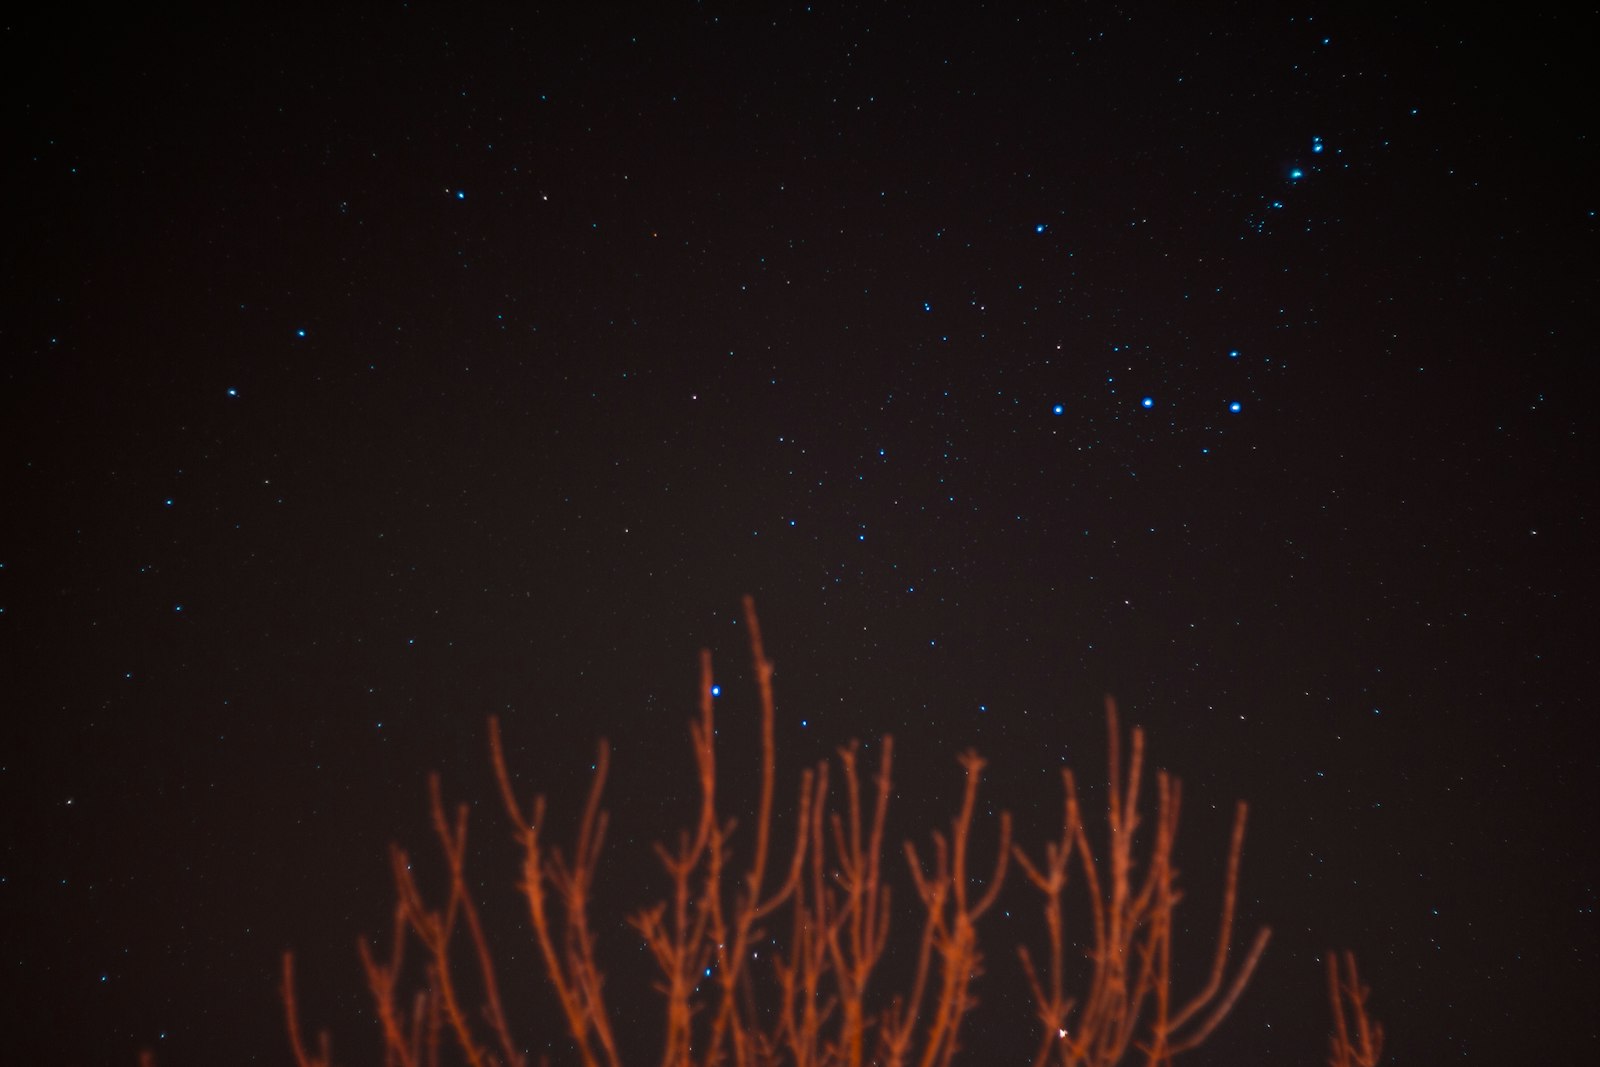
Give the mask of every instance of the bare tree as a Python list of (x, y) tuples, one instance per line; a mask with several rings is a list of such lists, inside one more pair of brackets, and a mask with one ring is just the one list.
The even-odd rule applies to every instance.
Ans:
[[(700, 795), (692, 824), (655, 850), (670, 886), (667, 897), (629, 917), (651, 955), (662, 1003), (661, 1066), (944, 1067), (955, 1059), (983, 963), (978, 926), (1001, 892), (1011, 859), (1042, 894), (1047, 937), (1041, 962), (1025, 945), (1018, 950), (1042, 1031), (1035, 1064), (1111, 1066), (1130, 1056), (1149, 1065), (1165, 1064), (1206, 1040), (1238, 999), (1265, 947), (1269, 931), (1261, 929), (1237, 966), (1228, 967), (1247, 808), (1237, 807), (1215, 952), (1206, 984), (1183, 1001), (1172, 994), (1172, 926), (1180, 895), (1172, 859), (1178, 827), (1180, 783), (1158, 772), (1153, 841), (1143, 862), (1135, 858), (1144, 739), (1135, 729), (1125, 769), (1115, 705), (1107, 701), (1110, 766), (1107, 848), (1097, 857), (1083, 822), (1073, 774), (1064, 770), (1063, 831), (1036, 862), (1012, 842), (1009, 815), (998, 816), (998, 848), (981, 885), (972, 874), (971, 844), (984, 761), (970, 750), (960, 756), (965, 789), (947, 830), (932, 832), (927, 852), (907, 840), (902, 849), (921, 917), (910, 985), (888, 990), (879, 974), (895, 911), (884, 859), (894, 745), (886, 736), (868, 783), (855, 742), (837, 750), (838, 797), (831, 793), (828, 760), (802, 772), (793, 809), (794, 836), (779, 853), (773, 838), (776, 767), (772, 675), (752, 601), (744, 600), (761, 711), (760, 793), (754, 823), (740, 835), (719, 806), (711, 655), (701, 653), (698, 715), (689, 728)], [(527, 1067), (504, 1006), (495, 961), (466, 877), (467, 806), (447, 811), (436, 775), (429, 780), (430, 815), (449, 875), (442, 906), (427, 904), (404, 850), (392, 849), (391, 864), (397, 899), (389, 957), (380, 961), (364, 939), (359, 946), (388, 1067), (428, 1067), (457, 1062), (477, 1067)], [(521, 853), (520, 885), (542, 966), (582, 1067), (622, 1067), (591, 910), (608, 821), (602, 802), (610, 761), (603, 741), (573, 843), (566, 849), (548, 840), (546, 798), (518, 799), (497, 719), (489, 719), (489, 748), (495, 777)], [(1083, 952), (1091, 965), (1087, 990), (1069, 997), (1064, 891), (1075, 868), (1090, 900)], [(332, 1067), (326, 1039), (312, 1052), (300, 1032), (291, 956), (285, 956), (282, 993), (297, 1067)], [(1351, 959), (1347, 989), (1357, 1011), (1358, 1052), (1334, 1066), (1370, 1067), (1382, 1034), (1369, 1035)], [(780, 946), (758, 975), (751, 948), (770, 939)], [(1349, 1047), (1335, 983), (1336, 1050)], [(405, 949), (414, 940), (423, 956), (406, 970)], [(404, 977), (421, 974), (418, 989), (403, 993)], [(787, 925), (786, 941), (769, 931)]]

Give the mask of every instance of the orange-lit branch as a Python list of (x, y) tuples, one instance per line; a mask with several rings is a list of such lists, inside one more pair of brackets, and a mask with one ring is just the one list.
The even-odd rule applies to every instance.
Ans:
[(285, 952), (282, 957), (282, 974), (280, 991), (285, 1010), (288, 1035), (297, 1067), (332, 1067), (328, 1035), (324, 1030), (319, 1036), (319, 1051), (314, 1054), (306, 1049), (301, 1033), (294, 977), (294, 960), (292, 952)]
[(378, 1017), (385, 1044), (386, 1063), (395, 1067), (417, 1067), (422, 1062), (421, 1033), (420, 1026), (425, 1015), (436, 1018), (438, 1013), (427, 1010), (436, 1000), (428, 993), (420, 994), (412, 1023), (411, 1034), (407, 1036), (404, 1016), (395, 1003), (396, 986), (401, 972), (409, 923), (406, 903), (403, 899), (398, 901), (395, 910), (391, 960), (386, 966), (375, 959), (365, 938), (358, 939), (357, 947)]
[[(1370, 990), (1360, 983), (1354, 953), (1343, 952), (1344, 978), (1340, 974), (1340, 954), (1329, 952), (1327, 956), (1328, 989), (1335, 1029), (1330, 1038), (1330, 1067), (1375, 1067), (1381, 1054), (1384, 1033), (1382, 1026), (1370, 1020), (1365, 1005)], [(1356, 1040), (1350, 1041), (1352, 1029)]]
[[(908, 865), (927, 915), (914, 990), (898, 1015), (892, 1014), (887, 1022), (886, 1048), (895, 1064), (913, 1047), (913, 1033), (920, 1019), (926, 1019), (922, 1026), (922, 1052), (917, 1061), (921, 1067), (947, 1064), (960, 1048), (959, 1029), (962, 1018), (976, 1004), (970, 993), (970, 984), (981, 972), (982, 957), (976, 940), (976, 921), (993, 904), (1003, 883), (1011, 849), (1009, 813), (1001, 813), (999, 848), (986, 892), (975, 904), (968, 900), (967, 850), (978, 788), (985, 761), (969, 749), (959, 758), (968, 775), (960, 813), (953, 819), (949, 839), (936, 831), (933, 835), (935, 860), (932, 874), (926, 872), (914, 844), (904, 844)], [(940, 961), (939, 987), (926, 1017), (921, 1015), (923, 995), (929, 976), (929, 950), (937, 951)]]
[[(597, 750), (596, 768), (570, 862), (557, 847), (547, 851), (540, 838), (547, 803), (542, 795), (535, 798), (529, 818), (520, 809), (506, 766), (497, 718), (489, 717), (491, 756), (505, 806), (524, 851), (521, 889), (529, 907), (530, 918), (550, 982), (555, 991), (585, 1067), (621, 1067), (602, 995), (603, 980), (588, 923), (589, 900), (608, 819), (600, 804), (609, 767), (609, 749), (602, 740)], [(552, 888), (561, 906), (560, 918), (551, 914), (548, 893)]]
[[(409, 856), (397, 847), (391, 850), (391, 869), (398, 896), (394, 958), (388, 966), (377, 964), (363, 941), (358, 945), (391, 1061), (406, 1067), (423, 1062), (423, 1016), (441, 1013), (470, 1067), (522, 1067), (506, 1028), (493, 967), (477, 911), (465, 884), (464, 861), (467, 836), (467, 807), (459, 805), (453, 826), (446, 817), (437, 774), (429, 779), (432, 822), (448, 864), (450, 880), (446, 905), (442, 911), (428, 908), (411, 872)], [(479, 1041), (462, 1000), (450, 955), (457, 923), (464, 917), (487, 999), (483, 1013), (501, 1049), (503, 1059), (492, 1054)], [(395, 986), (400, 973), (406, 925), (430, 954), (426, 965), (429, 982), (425, 996), (417, 1001), (409, 1037), (404, 1032), (403, 1018), (394, 1004)], [(427, 1037), (429, 1052), (437, 1047), (437, 1034), (430, 1024)]]
[[(1104, 884), (1082, 820), (1075, 780), (1070, 771), (1062, 771), (1065, 801), (1061, 839), (1048, 845), (1042, 864), (1035, 865), (1019, 847), (1014, 854), (1032, 884), (1042, 892), (1049, 944), (1047, 970), (1042, 977), (1027, 947), (1018, 948), (1043, 1031), (1035, 1058), (1037, 1067), (1053, 1064), (1105, 1067), (1122, 1061), (1132, 1046), (1140, 1049), (1147, 1064), (1160, 1065), (1203, 1042), (1231, 1009), (1264, 950), (1270, 932), (1263, 927), (1231, 979), (1225, 984), (1246, 815), (1245, 804), (1238, 805), (1230, 849), (1218, 940), (1208, 981), (1201, 990), (1175, 1010), (1171, 999), (1173, 914), (1180, 899), (1172, 858), (1177, 832), (1181, 793), (1178, 782), (1158, 772), (1155, 837), (1142, 881), (1135, 885), (1132, 845), (1140, 820), (1138, 804), (1144, 744), (1142, 730), (1133, 730), (1127, 771), (1121, 766), (1121, 739), (1115, 704), (1108, 699), (1106, 709), (1110, 771), (1108, 796), (1109, 880)], [(1090, 988), (1082, 999), (1067, 997), (1064, 987), (1064, 922), (1061, 900), (1074, 854), (1079, 860), (1091, 906)]]
[(881, 883), (882, 841), (891, 781), (893, 738), (883, 738), (870, 831), (864, 841), (862, 833), (862, 810), (857, 768), (858, 746), (854, 744), (837, 750), (845, 775), (847, 805), (845, 820), (835, 813), (829, 821), (838, 867), (835, 880), (842, 896), (839, 915), (831, 922), (820, 913), (818, 926), (827, 932), (828, 955), (837, 977), (842, 1011), (841, 1030), (836, 1053), (838, 1060), (849, 1067), (860, 1067), (863, 1061), (867, 1023), (865, 996), (870, 977), (886, 945), (889, 927), (890, 890)]

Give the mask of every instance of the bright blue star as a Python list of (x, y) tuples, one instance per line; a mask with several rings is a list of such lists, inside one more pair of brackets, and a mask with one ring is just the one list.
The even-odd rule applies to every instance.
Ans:
[(931, 303), (925, 301), (922, 305), (924, 312), (931, 312)]
[(175, 501), (171, 498), (164, 499), (164, 505), (169, 508), (174, 506)]
[(1242, 409), (1242, 404), (1238, 401), (1231, 401), (1228, 406), (1228, 410), (1233, 413), (1239, 413)]
[(1290, 180), (1295, 181), (1300, 180), (1304, 175), (1303, 170), (1297, 167), (1291, 169), (1289, 173)]
[(228, 388), (225, 393), (230, 397), (236, 398), (239, 394), (237, 388)]
[(296, 336), (302, 339), (306, 337), (306, 331), (303, 329), (296, 329)]
[(1064, 405), (1060, 404), (1053, 405), (1052, 413), (1058, 417), (1064, 413)]
[(1152, 397), (1146, 396), (1141, 399), (1141, 406), (1146, 409), (1152, 408), (1154, 402)]
[(1311, 150), (1314, 154), (1318, 154), (1322, 153), (1324, 148), (1322, 140), (1319, 136), (1314, 136), (1312, 140), (1312, 146)]
[(721, 693), (720, 685), (713, 685), (710, 690), (712, 697), (718, 697)]
[(1230, 350), (1228, 353), (1229, 358), (1238, 359), (1240, 354), (1239, 350)]
[(1039, 223), (1034, 226), (1035, 234), (1042, 234), (1046, 232), (1047, 228), (1047, 224)]
[(457, 190), (454, 194), (455, 199), (460, 201), (465, 199), (465, 194), (464, 190)]

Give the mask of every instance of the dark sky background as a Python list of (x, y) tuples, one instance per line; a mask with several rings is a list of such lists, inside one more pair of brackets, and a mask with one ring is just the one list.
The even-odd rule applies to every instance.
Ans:
[[(926, 838), (960, 800), (962, 747), (991, 758), (978, 854), (987, 858), (1001, 806), (1034, 853), (1059, 821), (1058, 767), (1076, 767), (1103, 836), (1104, 693), (1149, 732), (1150, 760), (1185, 780), (1181, 992), (1203, 982), (1233, 800), (1251, 801), (1238, 944), (1263, 922), (1276, 932), (1253, 986), (1197, 1063), (1320, 1063), (1328, 1030), (1323, 950), (1355, 950), (1397, 1063), (1580, 1061), (1596, 1044), (1593, 406), (1596, 186), (1588, 18), (1438, 4), (1409, 15), (1349, 21), (1336, 5), (1201, 12), (1025, 4), (938, 18), (915, 9), (663, 3), (643, 13), (457, 15), (443, 4), (173, 21), (84, 11), (3, 27), (7, 185), (0, 511), (0, 870), (9, 1048), (26, 1063), (127, 1064), (149, 1047), (166, 1063), (287, 1063), (276, 985), (280, 952), (298, 952), (307, 1026), (330, 1028), (343, 1063), (378, 1059), (355, 940), (388, 932), (390, 840), (432, 861), (424, 775), (475, 805), (473, 857), (523, 1040), (535, 1051), (566, 1048), (522, 925), (513, 842), (487, 770), (485, 716), (502, 715), (523, 786), (550, 791), (560, 840), (575, 817), (598, 736), (616, 747), (600, 928), (625, 1029), (655, 1033), (655, 1005), (626, 914), (666, 892), (648, 845), (693, 817), (688, 739), (699, 647), (717, 654), (728, 791), (749, 809), (757, 732), (739, 596), (755, 595), (776, 669), (782, 796), (833, 745), (894, 732), (901, 792), (889, 836)], [(1037, 900), (1018, 877), (984, 929), (990, 969), (966, 1032), (972, 1063), (1009, 1062), (1034, 1041), (1012, 947), (1034, 930)]]

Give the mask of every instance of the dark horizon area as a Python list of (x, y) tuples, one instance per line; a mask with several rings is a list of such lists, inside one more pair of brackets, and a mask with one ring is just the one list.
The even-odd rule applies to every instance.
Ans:
[[(1597, 181), (1592, 108), (1581, 105), (1595, 16), (1430, 10), (1382, 17), (1007, 5), (952, 15), (886, 8), (667, 4), (636, 10), (467, 14), (428, 4), (348, 11), (28, 16), (3, 30), (12, 221), (6, 243), (0, 531), (0, 898), (17, 1063), (292, 1063), (278, 996), (280, 954), (296, 952), (304, 1027), (330, 1030), (338, 1063), (379, 1063), (382, 1049), (354, 945), (388, 937), (394, 902), (386, 849), (398, 841), (439, 889), (425, 778), (472, 805), (471, 854), (518, 1038), (559, 1065), (569, 1047), (528, 933), (514, 841), (489, 768), (486, 718), (499, 716), (520, 788), (549, 794), (554, 841), (569, 844), (600, 737), (613, 749), (596, 929), (632, 1063), (654, 1061), (660, 1008), (630, 915), (669, 891), (650, 846), (690, 824), (697, 804), (689, 740), (699, 648), (713, 650), (727, 811), (753, 821), (760, 734), (740, 597), (753, 595), (776, 672), (779, 852), (787, 852), (799, 772), (850, 741), (896, 737), (896, 790), (885, 853), (897, 903), (889, 972), (914, 950), (921, 919), (899, 845), (946, 825), (960, 800), (964, 748), (988, 758), (973, 861), (986, 878), (1002, 808), (1031, 856), (1060, 831), (1060, 767), (1075, 769), (1095, 842), (1105, 841), (1106, 695), (1147, 735), (1147, 812), (1158, 767), (1183, 780), (1177, 997), (1205, 983), (1234, 801), (1250, 803), (1234, 952), (1263, 924), (1275, 933), (1253, 981), (1214, 1038), (1182, 1063), (1325, 1063), (1329, 1026), (1323, 953), (1353, 950), (1388, 1038), (1383, 1063), (1580, 1062), (1596, 1045), (1597, 762), (1593, 722), (1595, 423), (1582, 368), (1594, 361)], [(958, 1063), (1031, 1062), (1036, 1026), (1014, 946), (1039, 934), (1038, 899), (1017, 870), (980, 930), (986, 963)], [(1068, 937), (1087, 920), (1069, 893)]]

